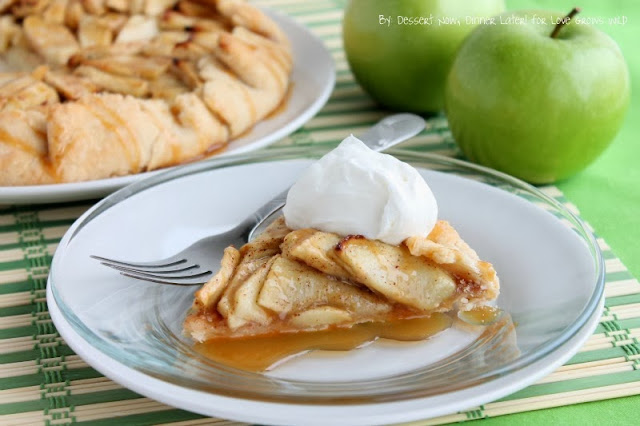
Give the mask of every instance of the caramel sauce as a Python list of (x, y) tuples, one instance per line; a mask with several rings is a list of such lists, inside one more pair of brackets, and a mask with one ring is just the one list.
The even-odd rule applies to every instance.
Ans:
[(269, 71), (273, 77), (278, 83), (283, 90), (286, 86), (287, 82), (287, 74), (283, 77), (281, 73), (279, 71), (272, 63), (268, 61), (264, 61), (263, 63), (264, 65)]
[(223, 152), (227, 146), (226, 141), (221, 143), (216, 143), (208, 147), (206, 151), (200, 154), (185, 160), (179, 162), (175, 162), (171, 165), (178, 165), (187, 164), (199, 161)]
[(265, 116), (265, 119), (270, 119), (275, 117), (281, 113), (285, 111), (288, 105), (288, 101), (290, 100), (294, 83), (290, 83), (288, 87), (286, 92), (277, 106)]
[(287, 58), (287, 54), (282, 51), (279, 51), (278, 49), (271, 46), (263, 45), (264, 51), (269, 58), (275, 62), (281, 67), (285, 69), (291, 66), (291, 62)]
[(48, 174), (55, 183), (60, 181), (56, 168), (52, 165), (48, 155), (42, 153), (37, 149), (26, 142), (13, 136), (0, 128), (0, 139), (4, 144), (9, 145), (15, 149), (25, 152), (38, 158), (45, 174)]
[(467, 311), (459, 311), (458, 316), (461, 320), (474, 325), (489, 325), (497, 321), (503, 314), (505, 312), (498, 308), (489, 306), (479, 306)]
[(251, 123), (256, 123), (257, 119), (257, 114), (256, 110), (255, 105), (249, 92), (249, 88), (242, 85), (238, 85), (241, 89), (241, 91), (245, 100), (245, 102), (248, 107), (249, 114), (251, 118)]
[[(287, 91), (278, 105), (265, 116), (263, 120), (267, 120), (273, 118), (286, 110), (289, 100), (291, 96), (293, 83), (291, 83)], [(213, 147), (209, 149), (204, 153), (184, 162), (188, 163), (196, 161), (212, 156), (221, 152), (226, 148), (227, 142), (225, 142), (226, 143), (213, 145)], [(241, 133), (235, 136), (231, 139), (228, 142), (233, 142), (233, 141), (249, 135), (254, 130), (254, 125)], [(260, 122), (254, 123), (259, 124)]]
[(171, 153), (171, 159), (170, 159), (168, 164), (172, 165), (177, 164), (179, 164), (182, 157), (182, 148), (180, 145), (174, 144), (170, 144), (169, 149)]
[(240, 139), (244, 137), (250, 135), (253, 130), (256, 123), (255, 122), (254, 126), (249, 127), (240, 133), (234, 136), (229, 138), (228, 143), (230, 143), (238, 139)]
[(233, 338), (221, 338), (195, 344), (194, 349), (205, 357), (222, 364), (244, 370), (256, 372), (264, 371), (287, 358), (314, 350), (342, 351), (351, 350), (381, 338), (402, 341), (418, 341), (426, 339), (450, 327), (452, 323), (451, 317), (441, 313), (436, 313), (423, 317), (357, 324), (349, 328), (337, 327), (319, 331), (289, 333)]
[(35, 148), (25, 141), (22, 140), (13, 136), (4, 130), (0, 129), (0, 139), (4, 143), (11, 146), (16, 149), (23, 151), (32, 155), (37, 155), (37, 156), (41, 155), (40, 151)]
[[(112, 112), (108, 110), (103, 101), (95, 98), (100, 104), (101, 111), (86, 104), (82, 104), (108, 131), (115, 134), (119, 144), (122, 148), (131, 169), (136, 174), (140, 167), (140, 154), (138, 145), (132, 150), (132, 143), (127, 141), (127, 139), (134, 140), (134, 138), (129, 128), (123, 120)], [(126, 130), (129, 135), (129, 139), (121, 133), (121, 129)], [(76, 139), (73, 143), (77, 143)], [(136, 152), (132, 152), (134, 149)]]
[(57, 169), (51, 161), (47, 154), (39, 157), (40, 162), (46, 174), (50, 176), (55, 183), (61, 183), (61, 178), (59, 174)]

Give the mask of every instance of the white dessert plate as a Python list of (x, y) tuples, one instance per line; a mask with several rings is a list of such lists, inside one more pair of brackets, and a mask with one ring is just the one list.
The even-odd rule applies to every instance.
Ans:
[[(265, 11), (274, 19), (287, 35), (291, 42), (294, 64), (291, 76), (291, 90), (285, 102), (284, 107), (271, 117), (259, 123), (246, 135), (232, 141), (219, 157), (251, 151), (261, 148), (273, 143), (295, 131), (316, 114), (326, 103), (333, 89), (335, 82), (335, 69), (332, 57), (321, 40), (311, 33), (307, 28), (285, 15), (271, 11)], [(83, 182), (30, 186), (0, 187), (0, 204), (34, 204), (60, 202), (99, 198), (125, 186), (156, 174), (162, 171), (153, 171), (133, 175)]]
[(496, 304), (512, 315), (513, 323), (502, 320), (490, 327), (470, 329), (457, 325), (423, 342), (396, 342), (381, 340), (352, 351), (336, 352), (316, 351), (291, 359), (263, 374), (245, 372), (207, 360), (192, 349), (191, 342), (181, 334), (181, 325), (196, 288), (159, 285), (128, 279), (88, 258), (92, 254), (142, 261), (164, 257), (213, 232), (229, 228), (292, 183), (309, 164), (323, 153), (321, 149), (278, 148), (265, 152), (244, 154), (181, 167), (136, 183), (104, 199), (80, 218), (63, 238), (53, 259), (47, 294), (52, 319), (68, 345), (101, 373), (140, 393), (173, 406), (216, 417), (265, 424), (350, 424), (373, 425), (417, 420), (459, 411), (494, 400), (527, 386), (568, 360), (595, 329), (601, 309), (604, 284), (603, 261), (594, 239), (579, 220), (557, 202), (528, 185), (503, 174), (449, 158), (398, 150), (392, 154), (416, 167), (430, 185), (438, 201), (441, 219), (449, 220), (482, 258), (493, 263), (501, 279), (501, 294)]

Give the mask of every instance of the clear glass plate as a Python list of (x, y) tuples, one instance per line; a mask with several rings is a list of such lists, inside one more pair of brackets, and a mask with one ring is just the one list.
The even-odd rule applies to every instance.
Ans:
[(119, 363), (160, 380), (183, 387), (236, 398), (294, 403), (342, 405), (401, 401), (467, 389), (513, 374), (552, 353), (577, 333), (596, 312), (604, 290), (603, 261), (593, 237), (581, 221), (560, 204), (533, 187), (501, 173), (454, 159), (402, 150), (390, 151), (393, 155), (417, 168), (429, 183), (439, 203), (440, 218), (450, 221), (482, 258), (493, 263), (501, 279), (501, 295), (496, 303), (514, 318), (483, 328), (456, 326), (423, 342), (379, 342), (348, 352), (315, 351), (289, 361), (264, 374), (241, 371), (208, 360), (192, 349), (190, 340), (181, 334), (181, 325), (196, 288), (157, 285), (125, 278), (88, 257), (92, 254), (141, 261), (163, 258), (211, 233), (230, 228), (289, 185), (325, 149), (304, 147), (275, 149), (208, 161), (176, 169), (124, 188), (93, 207), (74, 224), (62, 240), (52, 263), (49, 286), (65, 320), (88, 344)]

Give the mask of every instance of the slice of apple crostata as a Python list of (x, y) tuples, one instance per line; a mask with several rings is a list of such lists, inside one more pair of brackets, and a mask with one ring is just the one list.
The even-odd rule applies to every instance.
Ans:
[(384, 321), (425, 316), (437, 312), (447, 312), (455, 308), (466, 310), (483, 305), (496, 298), (499, 292), (499, 280), (492, 265), (479, 259), (475, 251), (469, 247), (446, 221), (438, 221), (428, 237), (411, 237), (396, 246), (358, 236), (341, 236), (312, 229), (289, 230), (282, 218), (273, 223), (264, 233), (238, 250), (232, 247), (225, 249), (219, 272), (196, 293), (192, 308), (184, 323), (185, 333), (198, 342), (227, 337), (255, 336), (326, 329), (332, 327), (346, 327), (365, 322)]

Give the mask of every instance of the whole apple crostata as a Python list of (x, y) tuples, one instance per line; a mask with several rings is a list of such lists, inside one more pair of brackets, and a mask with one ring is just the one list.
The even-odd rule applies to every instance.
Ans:
[(91, 180), (141, 172), (178, 164), (221, 149), (230, 141), (263, 119), (281, 103), (288, 90), (292, 62), (288, 40), (279, 27), (259, 10), (239, 0), (0, 0), (0, 160), (0, 185), (28, 185)]
[(327, 329), (331, 327), (347, 327), (366, 322), (380, 322), (419, 317), (457, 309), (465, 310), (484, 305), (498, 296), (499, 280), (492, 265), (481, 260), (446, 221), (439, 220), (427, 237), (410, 237), (397, 246), (355, 235), (342, 236), (310, 228), (294, 230), (288, 229), (282, 217), (258, 237), (238, 250), (232, 247), (225, 249), (219, 272), (196, 293), (192, 308), (184, 323), (185, 332), (197, 342), (227, 337), (242, 337)]

